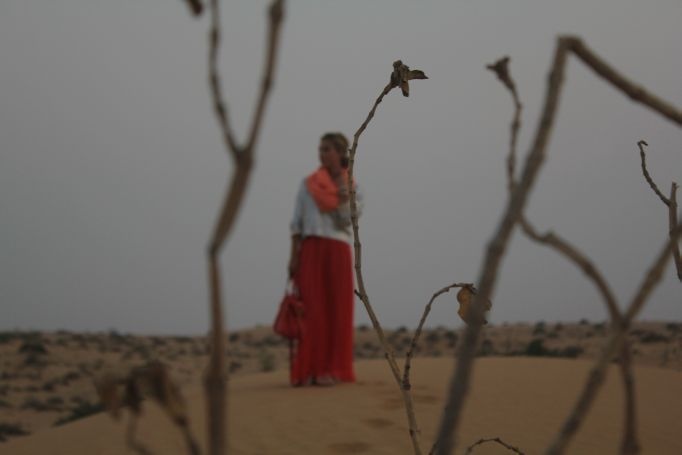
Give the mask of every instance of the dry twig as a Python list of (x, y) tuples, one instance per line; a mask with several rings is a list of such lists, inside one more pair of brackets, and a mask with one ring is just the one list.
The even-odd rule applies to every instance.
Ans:
[[(359, 290), (355, 292), (363, 303), (375, 329), (394, 377), (398, 386), (400, 387), (407, 414), (410, 435), (415, 455), (422, 455), (419, 441), (419, 432), (410, 391), (402, 387), (400, 370), (395, 358), (393, 351), (387, 341), (382, 328), (370, 303), (366, 290), (362, 273), (362, 249), (359, 234), (356, 193), (353, 185), (350, 185), (350, 196), (351, 220), (354, 236), (354, 248), (355, 272)], [(389, 82), (384, 88), (375, 102), (367, 117), (355, 134), (349, 154), (349, 161), (348, 172), (350, 181), (353, 181), (355, 157), (359, 138), (364, 131), (375, 114), (377, 108), (383, 99), (393, 88), (400, 87), (404, 96), (409, 96), (409, 80), (416, 79), (427, 79), (426, 75), (420, 70), (411, 70), (399, 60), (393, 63), (394, 68)]]
[[(524, 213), (520, 213), (519, 222), (523, 231), (530, 239), (553, 249), (580, 268), (593, 283), (602, 296), (613, 324), (621, 324), (622, 316), (615, 298), (602, 274), (587, 256), (558, 235), (552, 232), (539, 234), (535, 228), (527, 219)], [(622, 454), (633, 455), (639, 453), (639, 446), (636, 429), (636, 406), (634, 390), (634, 379), (631, 367), (630, 345), (626, 340), (621, 350), (620, 366), (624, 387), (626, 406), (625, 420), (621, 450)], [(486, 67), (496, 73), (511, 93), (515, 108), (511, 129), (511, 139), (510, 150), (507, 162), (513, 164), (516, 147), (515, 145), (520, 125), (521, 104), (512, 78), (508, 68), (509, 58), (505, 57), (494, 64)], [(514, 167), (508, 167), (508, 184), (511, 192), (515, 186)]]
[[(659, 189), (651, 177), (646, 166), (646, 156), (644, 146), (649, 146), (644, 140), (640, 140), (637, 144), (640, 150), (641, 164), (643, 175), (650, 186), (655, 193), (668, 208), (669, 230), (670, 236), (676, 228), (678, 224), (677, 209), (677, 201), (676, 197), (678, 186), (676, 182), (671, 183), (670, 197), (666, 198)], [(675, 244), (673, 251), (673, 255), (675, 264), (677, 271), (678, 278), (682, 283), (682, 259), (679, 244)]]
[(269, 23), (266, 56), (259, 96), (246, 143), (242, 145), (238, 144), (232, 132), (226, 104), (223, 99), (218, 68), (218, 54), (220, 43), (220, 13), (218, 0), (210, 0), (211, 26), (209, 34), (209, 80), (214, 108), (227, 150), (232, 157), (235, 166), (230, 185), (213, 232), (208, 249), (209, 280), (211, 291), (211, 315), (212, 325), (210, 337), (211, 352), (205, 379), (206, 397), (209, 427), (208, 432), (210, 455), (222, 455), (225, 449), (226, 413), (226, 388), (227, 372), (224, 365), (225, 349), (225, 333), (223, 325), (223, 315), (220, 272), (218, 256), (232, 228), (242, 203), (250, 177), (257, 141), (266, 104), (271, 90), (284, 11), (284, 0), (273, 0), (269, 8)]
[(121, 407), (126, 407), (130, 408), (130, 418), (126, 433), (126, 440), (129, 448), (142, 455), (151, 455), (150, 451), (136, 439), (136, 425), (142, 411), (142, 403), (146, 395), (159, 404), (183, 435), (190, 455), (196, 455), (200, 453), (199, 447), (190, 429), (186, 405), (179, 388), (171, 379), (167, 367), (159, 362), (154, 362), (145, 366), (134, 368), (125, 376), (117, 377), (110, 375), (96, 381), (96, 388), (101, 401), (104, 407), (115, 419), (119, 419)]
[(473, 444), (466, 449), (465, 455), (471, 454), (476, 446), (491, 442), (497, 443), (502, 446), (511, 451), (520, 455), (525, 455), (520, 449), (505, 442), (498, 437), (495, 438), (483, 438)]
[(459, 288), (467, 286), (473, 286), (473, 283), (454, 283), (435, 292), (426, 306), (417, 328), (411, 341), (410, 346), (406, 355), (403, 372), (402, 385), (403, 390), (410, 390), (411, 388), (410, 378), (411, 362), (415, 349), (422, 331), (423, 326), (430, 312), (432, 305), (436, 298), (454, 288)]
[[(514, 187), (501, 221), (488, 246), (480, 274), (480, 290), (475, 302), (474, 311), (482, 311), (480, 303), (492, 295), (501, 261), (507, 247), (513, 227), (519, 219), (545, 157), (545, 150), (551, 134), (558, 106), (567, 56), (570, 51), (579, 58), (600, 76), (625, 93), (634, 100), (649, 107), (677, 124), (682, 126), (682, 112), (638, 86), (621, 75), (590, 50), (577, 37), (560, 37), (557, 42), (548, 82), (543, 109), (533, 142), (527, 157), (519, 183)], [(438, 455), (449, 455), (455, 444), (455, 435), (468, 388), (476, 348), (479, 338), (481, 327), (474, 324), (467, 326), (464, 336), (464, 340), (458, 356), (456, 370), (450, 383), (447, 403), (442, 417), (437, 439)], [(616, 327), (613, 333), (622, 333), (614, 342), (614, 349), (620, 347), (623, 329), (622, 325)], [(584, 400), (587, 407), (592, 402), (593, 394)], [(560, 446), (559, 450), (550, 453), (561, 453), (566, 445)], [(651, 283), (655, 284), (658, 280), (652, 278)], [(653, 277), (657, 273), (649, 273)]]
[(613, 327), (602, 352), (596, 363), (592, 368), (581, 393), (569, 416), (565, 421), (560, 431), (546, 452), (549, 455), (555, 455), (563, 453), (570, 439), (574, 436), (588, 411), (592, 402), (604, 381), (609, 363), (623, 342), (628, 328), (634, 318), (641, 310), (652, 291), (661, 280), (665, 266), (670, 258), (674, 244), (682, 234), (682, 227), (678, 227), (667, 241), (650, 267), (648, 272), (624, 315), (622, 323)]

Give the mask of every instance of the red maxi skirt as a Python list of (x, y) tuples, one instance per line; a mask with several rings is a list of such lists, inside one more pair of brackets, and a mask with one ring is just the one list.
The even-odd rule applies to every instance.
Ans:
[(354, 300), (351, 251), (348, 243), (333, 239), (318, 237), (305, 237), (301, 244), (298, 268), (295, 279), (304, 308), (304, 320), (303, 333), (291, 365), (290, 377), (292, 385), (305, 385), (314, 383), (319, 379), (332, 379), (343, 382), (355, 382), (355, 376), (353, 366), (353, 320)]

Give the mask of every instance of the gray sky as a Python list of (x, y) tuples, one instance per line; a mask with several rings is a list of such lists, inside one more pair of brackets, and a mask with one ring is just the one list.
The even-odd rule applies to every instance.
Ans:
[[(518, 153), (524, 157), (536, 123), (557, 34), (576, 34), (627, 76), (682, 107), (682, 4), (677, 0), (646, 2), (626, 0), (416, 2), (404, 0), (342, 1), (292, 1), (288, 8), (275, 87), (266, 117), (251, 186), (236, 228), (222, 257), (228, 326), (235, 328), (271, 323), (284, 288), (289, 248), (288, 224), (299, 179), (317, 167), (316, 141), (325, 130), (341, 130), (352, 136), (387, 81), (394, 59), (425, 71), (430, 80), (413, 82), (409, 100), (394, 92), (383, 102), (359, 146), (356, 173), (366, 192), (366, 210), (360, 226), (367, 291), (384, 326), (415, 325), (431, 293), (453, 281), (476, 281), (484, 248), (496, 226), (507, 198), (504, 166), (512, 107), (508, 94), (483, 66), (508, 53), (525, 109)], [(205, 249), (231, 169), (210, 105), (206, 71), (208, 16), (193, 21), (181, 1), (40, 1), (0, 2), (0, 329), (29, 328), (202, 334), (209, 325)], [(540, 229), (553, 228), (591, 255), (623, 304), (628, 302), (667, 233), (667, 210), (642, 179), (636, 141), (649, 141), (648, 168), (665, 193), (674, 179), (682, 183), (682, 145), (679, 128), (625, 98), (571, 57), (548, 161), (530, 200), (528, 215)], [(502, 267), (494, 300), (493, 322), (514, 321), (604, 319), (607, 315), (597, 293), (574, 266), (516, 233)], [(221, 56), (224, 87), (236, 133), (242, 139), (251, 116), (263, 57), (266, 1), (237, 1), (224, 4), (224, 44)], [(682, 287), (670, 267), (643, 314), (644, 319), (682, 319)], [(440, 298), (429, 322), (460, 327), (453, 294)], [(368, 322), (363, 306), (356, 304), (356, 323)]]

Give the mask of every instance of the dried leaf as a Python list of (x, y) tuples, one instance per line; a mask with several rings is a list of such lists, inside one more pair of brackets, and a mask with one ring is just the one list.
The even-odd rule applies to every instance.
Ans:
[(484, 316), (484, 313), (490, 310), (492, 306), (491, 302), (487, 299), (481, 312), (482, 321), (477, 321), (475, 318), (475, 314), (472, 307), (475, 295), (477, 294), (476, 288), (472, 285), (464, 285), (456, 295), (459, 306), (458, 314), (463, 321), (468, 324), (487, 324), (487, 321)]
[(396, 60), (393, 64), (394, 69), (391, 75), (390, 81), (391, 87), (400, 87), (402, 92), (405, 97), (409, 97), (409, 80), (418, 79), (429, 79), (422, 70), (411, 70), (408, 66), (403, 64), (401, 60)]
[(494, 63), (486, 66), (486, 68), (494, 72), (497, 76), (500, 81), (510, 90), (514, 92), (515, 90), (515, 86), (509, 72), (509, 63), (510, 59), (507, 55)]
[(200, 16), (203, 10), (203, 6), (200, 0), (185, 0), (185, 2), (194, 16)]

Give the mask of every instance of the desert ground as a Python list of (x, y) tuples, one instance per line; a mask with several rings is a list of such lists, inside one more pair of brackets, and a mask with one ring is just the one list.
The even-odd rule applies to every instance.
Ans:
[[(201, 446), (204, 442), (204, 402), (201, 379), (208, 355), (203, 337), (145, 336), (118, 333), (26, 332), (0, 332), (0, 441), (2, 454), (101, 454), (126, 453), (127, 412), (118, 421), (102, 411), (93, 383), (97, 378), (112, 372), (122, 373), (157, 359), (168, 366), (175, 383), (179, 385), (189, 408), (190, 425)], [(229, 334), (228, 366), (231, 372), (229, 415), (231, 454), (360, 453), (411, 453), (402, 401), (372, 329), (360, 326), (355, 332), (357, 383), (332, 387), (290, 388), (287, 383), (288, 345), (265, 326)], [(458, 453), (481, 438), (499, 437), (529, 454), (541, 453), (562, 422), (585, 379), (588, 370), (606, 336), (607, 325), (583, 320), (576, 323), (503, 324), (486, 327), (474, 373), (473, 386), (461, 426)], [(639, 322), (631, 330), (640, 434), (644, 454), (682, 454), (682, 442), (677, 438), (682, 420), (682, 323)], [(452, 357), (461, 331), (436, 326), (422, 333), (413, 369), (414, 398), (424, 447), (433, 440), (453, 363)], [(590, 416), (569, 449), (569, 453), (589, 454), (616, 453), (622, 423), (623, 391), (615, 364)], [(183, 439), (160, 409), (150, 402), (145, 402), (137, 430), (138, 440), (154, 453), (185, 453)], [(387, 331), (388, 338), (399, 357), (405, 354), (413, 333), (405, 327)], [(488, 444), (476, 447), (475, 453), (511, 453), (499, 446)]]

